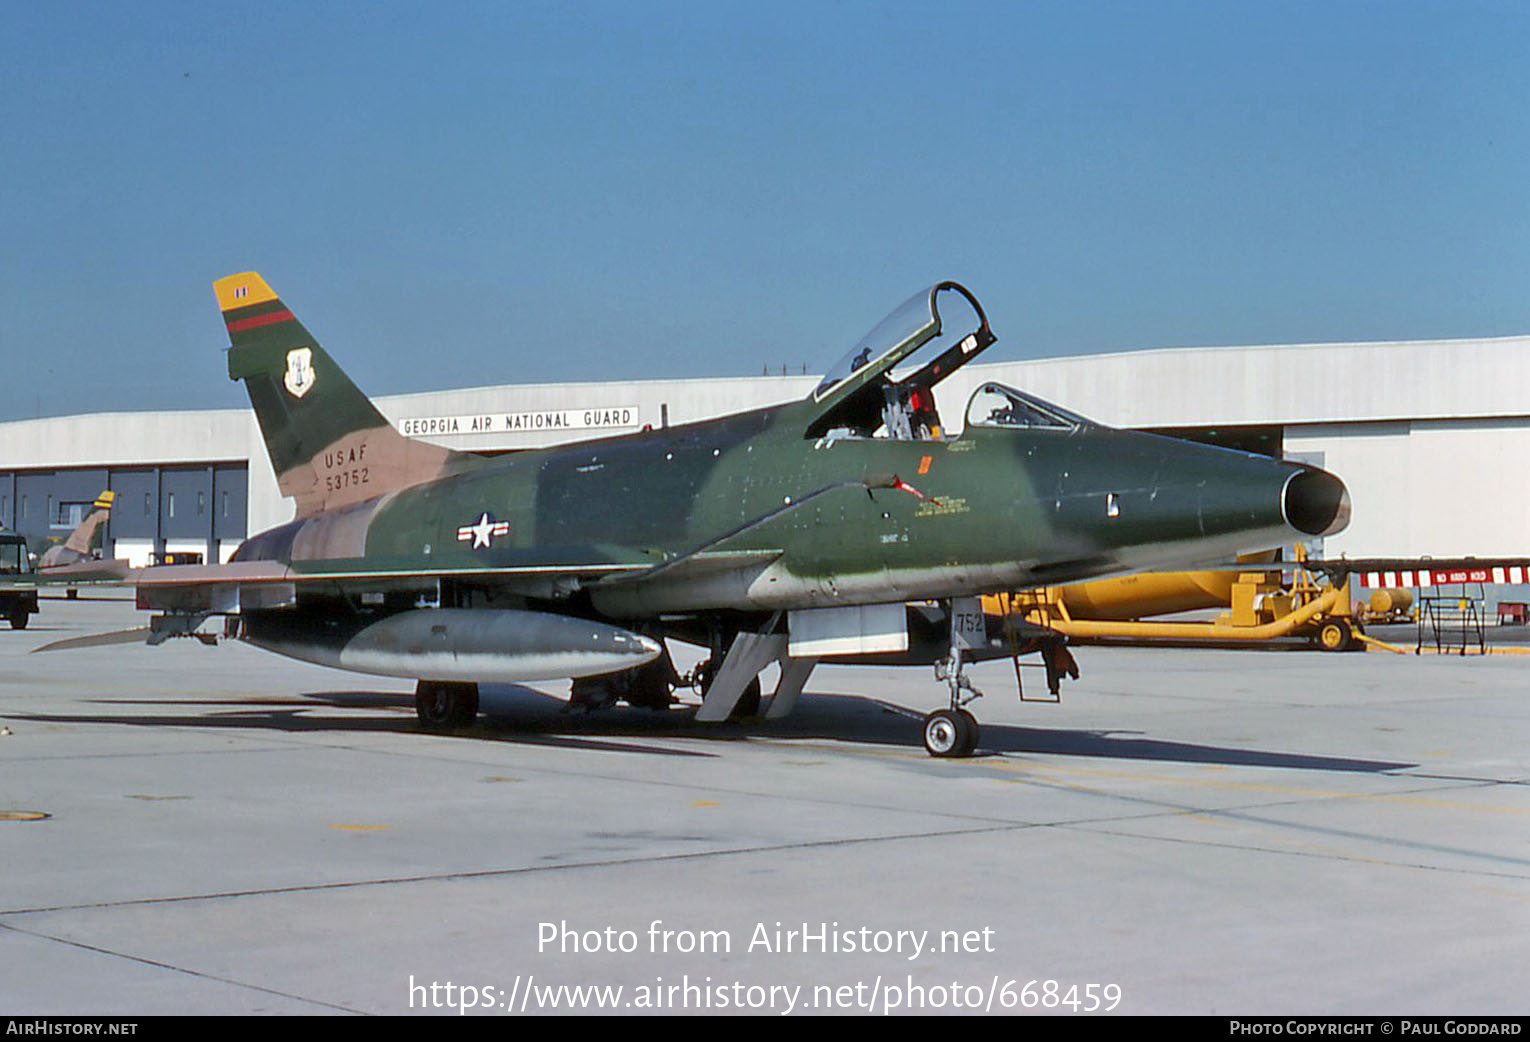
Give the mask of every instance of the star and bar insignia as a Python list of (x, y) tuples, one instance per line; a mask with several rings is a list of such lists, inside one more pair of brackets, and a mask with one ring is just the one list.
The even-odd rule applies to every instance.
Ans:
[(509, 521), (495, 521), (486, 510), (475, 523), (461, 526), (457, 529), (457, 541), (471, 541), (471, 549), (491, 547), (493, 538), (508, 534), (510, 527)]

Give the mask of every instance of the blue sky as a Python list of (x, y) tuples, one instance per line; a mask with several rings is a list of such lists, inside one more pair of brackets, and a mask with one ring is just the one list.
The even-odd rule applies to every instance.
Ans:
[(762, 365), (823, 368), (918, 286), (953, 277), (976, 291), (1001, 339), (989, 357), (1017, 358), (1162, 346), (1530, 334), (1530, 4), (1515, 2), (762, 3), (702, 2), (431, 3), (7, 3), (0, 62), (0, 420), (109, 409), (241, 406), (245, 397), (225, 376), (212, 279), (258, 269), (369, 394), (514, 382), (760, 373)]

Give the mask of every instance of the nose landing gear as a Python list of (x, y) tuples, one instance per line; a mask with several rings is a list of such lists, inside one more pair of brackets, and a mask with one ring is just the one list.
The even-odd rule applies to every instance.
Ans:
[(950, 708), (933, 711), (924, 720), (924, 743), (930, 755), (941, 758), (963, 758), (971, 755), (979, 742), (980, 730), (976, 718), (963, 707), (983, 695), (964, 674), (963, 650), (986, 644), (986, 624), (980, 603), (975, 598), (952, 601), (950, 615), (950, 650), (948, 658), (935, 662), (935, 678), (948, 686)]
[[(981, 736), (976, 718), (964, 707), (984, 694), (963, 674), (967, 662), (1010, 656), (1014, 660), (1017, 689), (1021, 701), (1058, 703), (1064, 678), (1078, 679), (1079, 671), (1063, 635), (1042, 626), (1025, 626), (1006, 613), (999, 624), (1003, 636), (988, 637), (988, 622), (978, 598), (959, 598), (950, 603), (949, 655), (935, 663), (935, 678), (948, 686), (950, 707), (934, 711), (924, 718), (923, 740), (930, 755), (942, 758), (961, 758), (973, 755)], [(1020, 655), (1038, 652), (1045, 669), (1049, 698), (1026, 698), (1020, 684)]]

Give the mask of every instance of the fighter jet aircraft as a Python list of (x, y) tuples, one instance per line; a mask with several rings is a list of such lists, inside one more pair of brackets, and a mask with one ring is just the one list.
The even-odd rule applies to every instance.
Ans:
[[(92, 545), (98, 531), (109, 519), (116, 493), (110, 490), (103, 490), (95, 499), (90, 510), (64, 541), (48, 548), (38, 561), (38, 571), (46, 573), (84, 564), (103, 564)], [(125, 564), (113, 574), (119, 579), (127, 572)]]
[(26, 538), (12, 533), (0, 533), (0, 617), (7, 618), (12, 629), (25, 629), (31, 615), (39, 611), (38, 586), (71, 584), (68, 596), (75, 596), (72, 584), (83, 582), (121, 582), (129, 571), (126, 561), (102, 561), (93, 554), (91, 544), (97, 531), (109, 516), (114, 496), (113, 491), (105, 490), (97, 497), (90, 512), (71, 532), (64, 542), (48, 548), (35, 564), (28, 552)]
[(853, 346), (804, 399), (707, 421), (491, 457), (441, 447), (402, 436), (349, 379), (258, 274), (221, 278), (215, 291), (230, 338), (229, 377), (245, 382), (282, 491), (296, 501), (296, 520), (247, 539), (226, 565), (160, 567), (132, 573), (141, 606), (157, 609), (149, 642), (196, 633), (210, 615), (225, 616), (225, 634), (301, 660), (417, 681), (416, 712), (425, 727), (463, 726), (477, 714), (478, 683), (574, 678), (576, 701), (667, 706), (679, 681), (664, 641), (690, 642), (711, 652), (690, 679), (705, 695), (696, 719), (715, 720), (758, 708), (760, 670), (781, 662), (769, 716), (789, 711), (818, 660), (936, 663), (951, 704), (925, 718), (925, 742), (932, 755), (967, 756), (979, 741), (963, 664), (992, 653), (976, 595), (1151, 568), (1183, 567), (1299, 536), (1335, 533), (1348, 521), (1348, 494), (1339, 478), (1312, 467), (1107, 427), (1014, 388), (988, 382), (970, 397), (960, 435), (949, 435), (935, 406), (934, 386), (996, 341), (979, 301), (959, 283), (941, 282), (917, 293)]
[(71, 532), (64, 542), (50, 547), (44, 552), (38, 563), (39, 569), (55, 568), (92, 559), (92, 542), (101, 525), (109, 518), (115, 495), (111, 490), (103, 490), (92, 504), (92, 509)]
[(122, 582), (130, 571), (129, 562), (121, 559), (102, 559), (92, 545), (99, 530), (109, 519), (115, 497), (112, 490), (103, 490), (96, 498), (90, 511), (63, 542), (49, 547), (37, 562), (38, 583), (45, 586), (69, 585), (71, 598), (74, 594), (73, 586), (98, 583), (115, 584)]

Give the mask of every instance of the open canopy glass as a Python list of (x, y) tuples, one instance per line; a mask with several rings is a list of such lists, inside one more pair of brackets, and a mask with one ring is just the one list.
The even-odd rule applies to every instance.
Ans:
[[(992, 343), (995, 339), (975, 297), (960, 284), (945, 280), (915, 294), (887, 316), (826, 371), (813, 393), (813, 400), (824, 401), (841, 389), (854, 389), (878, 375), (888, 374), (926, 344), (941, 348), (935, 360), (917, 370), (912, 378), (928, 388)], [(940, 335), (948, 320), (954, 321), (957, 332), (944, 338)], [(912, 379), (900, 373), (899, 383)]]

